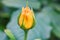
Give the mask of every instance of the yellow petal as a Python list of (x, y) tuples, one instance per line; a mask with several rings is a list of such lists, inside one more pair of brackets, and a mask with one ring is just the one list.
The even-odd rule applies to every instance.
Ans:
[(23, 25), (24, 27), (24, 29), (28, 29), (32, 28), (32, 27), (34, 20), (34, 14), (32, 10), (30, 10), (30, 9), (27, 5), (24, 9), (24, 7), (22, 8), (22, 12), (19, 18), (19, 22), (20, 26)]
[(24, 25), (26, 29), (27, 29), (31, 28), (33, 23), (33, 19), (32, 14), (28, 13), (29, 14), (25, 16), (24, 19)]

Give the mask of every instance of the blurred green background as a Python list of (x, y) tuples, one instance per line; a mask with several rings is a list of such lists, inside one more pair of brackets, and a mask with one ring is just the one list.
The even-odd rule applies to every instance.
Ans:
[[(60, 40), (60, 0), (28, 0), (29, 7), (33, 9), (36, 19), (36, 24), (34, 28), (29, 31), (27, 40), (41, 40), (39, 39), (44, 40)], [(0, 40), (10, 40), (9, 36), (5, 34), (7, 33), (4, 32), (5, 29), (9, 29), (16, 39), (17, 40), (23, 40), (24, 36), (24, 33), (22, 29), (21, 30), (17, 23), (17, 19), (19, 14), (20, 14), (21, 10), (21, 8), (26, 6), (26, 0), (0, 0)]]

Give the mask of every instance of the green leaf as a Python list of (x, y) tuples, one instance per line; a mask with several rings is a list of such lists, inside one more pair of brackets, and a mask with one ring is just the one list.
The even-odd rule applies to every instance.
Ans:
[(8, 40), (8, 38), (4, 32), (0, 30), (0, 40)]
[[(12, 7), (20, 8), (24, 6), (26, 6), (26, 0), (3, 0), (2, 3), (7, 6)], [(30, 7), (34, 8), (35, 9), (39, 9), (41, 4), (40, 3), (38, 0), (30, 0), (28, 3)]]
[[(49, 10), (45, 10), (45, 13), (47, 13), (48, 11), (48, 15), (51, 21), (53, 30), (52, 28), (53, 35), (54, 34), (58, 37), (60, 38), (60, 14), (54, 10), (55, 9), (49, 8), (52, 10), (47, 9)], [(46, 11), (47, 11), (47, 12), (46, 12)]]
[(55, 3), (51, 3), (50, 6), (56, 10), (56, 11), (60, 13), (60, 5)]
[(9, 15), (11, 14), (7, 13), (4, 12), (0, 14), (0, 17), (5, 18), (9, 18), (11, 16)]
[(52, 25), (53, 29), (53, 32), (56, 36), (60, 38), (60, 14), (57, 14), (59, 13), (53, 10), (52, 11), (52, 12), (50, 16), (51, 16), (53, 27)]
[(11, 40), (16, 40), (14, 36), (10, 30), (6, 29), (4, 31), (6, 34), (10, 39)]
[[(35, 14), (36, 18), (36, 23), (35, 27), (28, 32), (28, 36), (27, 40), (34, 40), (38, 38), (41, 38), (46, 39), (50, 37), (50, 33), (52, 28), (51, 27), (49, 24), (50, 24), (50, 19), (48, 15), (48, 13), (51, 11), (49, 10), (50, 11), (46, 10), (50, 8), (44, 8), (46, 9), (41, 12)], [(7, 29), (11, 30), (11, 31), (15, 36), (17, 39), (18, 40), (23, 40), (24, 38), (24, 32), (20, 27), (19, 25), (18, 27), (18, 23), (17, 20), (19, 19), (17, 19), (19, 15), (21, 10), (17, 10), (17, 11), (13, 13), (11, 20), (7, 26)], [(47, 11), (48, 11), (48, 12), (47, 13)]]

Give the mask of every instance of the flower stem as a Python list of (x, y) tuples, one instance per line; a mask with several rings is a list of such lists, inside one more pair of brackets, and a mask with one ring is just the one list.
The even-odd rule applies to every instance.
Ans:
[(28, 6), (28, 0), (26, 0), (26, 6)]
[(24, 39), (24, 40), (28, 40), (27, 39), (28, 30), (23, 31), (25, 32)]

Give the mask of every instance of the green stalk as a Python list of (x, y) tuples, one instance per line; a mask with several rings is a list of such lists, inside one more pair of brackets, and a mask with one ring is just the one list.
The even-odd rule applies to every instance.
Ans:
[(24, 40), (27, 40), (28, 30), (24, 30), (25, 34), (24, 36)]
[(26, 0), (26, 6), (28, 6), (28, 0)]

